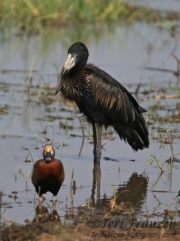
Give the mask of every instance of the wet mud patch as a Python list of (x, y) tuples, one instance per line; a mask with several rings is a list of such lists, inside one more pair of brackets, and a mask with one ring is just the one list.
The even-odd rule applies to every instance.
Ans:
[[(167, 223), (158, 228), (137, 228), (130, 225), (126, 228), (119, 227), (117, 228), (112, 228), (113, 224), (117, 226), (118, 221), (112, 220), (103, 228), (94, 228), (93, 225), (94, 222), (98, 222), (98, 220), (93, 220), (88, 224), (79, 224), (75, 226), (65, 227), (60, 223), (46, 222), (48, 223), (35, 223), (24, 226), (20, 226), (16, 225), (5, 229), (2, 233), (2, 241), (23, 241), (27, 240), (42, 241), (51, 241), (49, 240), (63, 241), (67, 240), (69, 241), (80, 240), (84, 241), (88, 240), (89, 241), (98, 239), (103, 241), (107, 240), (119, 240), (121, 237), (121, 240), (141, 240), (139, 239), (148, 240), (156, 240), (162, 237), (164, 241), (173, 240), (179, 240), (180, 236), (180, 232), (179, 228), (177, 228), (180, 224), (176, 222), (176, 226), (173, 228), (169, 228), (170, 225)], [(128, 220), (128, 222), (132, 223), (132, 220)]]

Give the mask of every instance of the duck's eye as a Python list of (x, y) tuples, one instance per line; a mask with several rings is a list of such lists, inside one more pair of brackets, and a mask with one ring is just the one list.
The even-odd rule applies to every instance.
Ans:
[(76, 55), (80, 54), (78, 53), (80, 52), (76, 51)]

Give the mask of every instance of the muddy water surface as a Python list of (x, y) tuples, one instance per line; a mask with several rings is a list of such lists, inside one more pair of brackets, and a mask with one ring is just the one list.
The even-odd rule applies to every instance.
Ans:
[[(68, 214), (73, 207), (75, 217), (78, 214), (78, 207), (84, 204), (89, 200), (93, 200), (95, 207), (102, 210), (103, 205), (107, 207), (116, 187), (118, 194), (117, 203), (132, 203), (138, 217), (144, 219), (147, 213), (152, 220), (159, 220), (163, 219), (164, 210), (168, 208), (174, 210), (179, 208), (175, 198), (179, 189), (180, 164), (177, 155), (172, 167), (165, 161), (174, 154), (179, 153), (180, 123), (179, 113), (180, 103), (180, 90), (177, 84), (177, 77), (171, 72), (145, 70), (144, 67), (162, 68), (177, 71), (177, 63), (171, 52), (180, 57), (179, 32), (172, 36), (169, 23), (159, 30), (155, 24), (147, 25), (138, 23), (128, 27), (118, 26), (114, 29), (103, 31), (99, 30), (101, 34), (97, 36), (75, 33), (71, 36), (71, 29), (60, 31), (50, 39), (49, 35), (25, 37), (14, 31), (1, 36), (0, 51), (0, 62), (1, 66), (0, 81), (0, 148), (1, 152), (0, 171), (0, 190), (4, 192), (2, 210), (4, 221), (10, 220), (21, 224), (33, 220), (35, 213), (35, 208), (38, 203), (34, 188), (29, 177), (34, 162), (42, 157), (42, 146), (53, 141), (56, 152), (56, 157), (64, 163), (66, 178), (58, 196), (57, 211), (60, 216), (61, 220), (70, 220)], [(100, 168), (93, 165), (92, 127), (82, 119), (86, 137), (83, 139), (78, 110), (74, 104), (65, 103), (60, 96), (54, 96), (58, 72), (66, 59), (67, 49), (75, 40), (85, 42), (90, 52), (89, 62), (93, 63), (105, 70), (122, 83), (133, 93), (137, 92), (137, 99), (141, 105), (148, 110), (146, 117), (148, 122), (151, 141), (149, 149), (134, 153), (128, 145), (121, 141), (111, 128), (103, 132), (103, 148)], [(144, 171), (150, 159), (154, 159), (149, 154), (154, 155), (162, 164), (164, 171), (160, 176), (160, 169), (155, 161)], [(77, 189), (73, 196), (69, 179), (73, 171)], [(44, 206), (51, 207), (51, 194), (47, 192)], [(178, 220), (178, 213), (174, 216)], [(167, 132), (170, 128), (171, 132)]]

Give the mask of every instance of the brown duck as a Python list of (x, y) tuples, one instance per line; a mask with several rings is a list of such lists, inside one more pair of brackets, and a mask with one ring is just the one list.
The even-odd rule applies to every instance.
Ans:
[(55, 156), (55, 152), (52, 146), (53, 145), (45, 145), (43, 151), (43, 156), (44, 158), (39, 160), (34, 164), (32, 176), (32, 182), (35, 188), (37, 193), (39, 196), (39, 201), (42, 202), (44, 198), (43, 194), (44, 194), (49, 191), (53, 194), (53, 202), (56, 202), (56, 197), (61, 187), (65, 177), (64, 168), (62, 162), (54, 157)]

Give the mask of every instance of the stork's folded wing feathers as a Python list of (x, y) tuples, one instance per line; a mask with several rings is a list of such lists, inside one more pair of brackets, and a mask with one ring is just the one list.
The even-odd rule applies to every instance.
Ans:
[[(92, 87), (92, 96), (95, 103), (94, 108), (98, 108), (97, 109), (102, 111), (107, 115), (113, 119), (117, 121), (121, 121), (124, 123), (130, 124), (136, 121), (137, 116), (142, 115), (140, 114), (146, 111), (146, 110), (139, 106), (137, 102), (129, 92), (117, 81), (105, 72), (103, 70), (97, 69), (97, 67), (92, 65), (88, 65), (89, 69), (93, 69), (92, 73), (88, 77), (90, 80)], [(142, 122), (145, 123), (145, 121)]]

